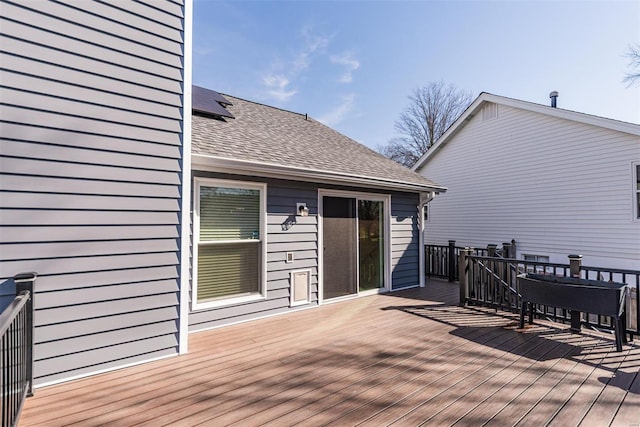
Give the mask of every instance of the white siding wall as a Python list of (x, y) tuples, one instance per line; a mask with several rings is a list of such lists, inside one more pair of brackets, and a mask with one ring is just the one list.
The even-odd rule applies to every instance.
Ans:
[(500, 105), (497, 119), (482, 122), (482, 114), (477, 114), (419, 172), (448, 188), (447, 193), (439, 195), (430, 205), (430, 218), (426, 228), (426, 243), (446, 244), (448, 239), (455, 239), (458, 245), (482, 246), (517, 240), (518, 258), (525, 254), (548, 255), (551, 262), (568, 263), (567, 254), (583, 254), (583, 265), (640, 269), (640, 222), (633, 220), (632, 175), (631, 163), (640, 161), (640, 138), (629, 134)]

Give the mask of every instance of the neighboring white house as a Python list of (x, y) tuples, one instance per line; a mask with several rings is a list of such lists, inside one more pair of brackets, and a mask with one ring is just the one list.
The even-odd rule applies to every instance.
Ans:
[(566, 263), (568, 254), (583, 254), (583, 265), (640, 270), (640, 125), (633, 124), (494, 95), (483, 92), (422, 158), (413, 166), (414, 170), (448, 186), (448, 193), (437, 196), (429, 205), (425, 242), (429, 244), (447, 244), (447, 240), (456, 240), (457, 245), (479, 247), (517, 240), (517, 258)]

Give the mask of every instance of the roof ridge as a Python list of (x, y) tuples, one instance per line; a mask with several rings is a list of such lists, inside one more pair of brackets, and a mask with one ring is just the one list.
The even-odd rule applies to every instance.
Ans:
[(552, 107), (551, 105), (533, 101), (516, 98), (508, 96), (500, 95), (488, 92), (482, 91), (478, 97), (478, 98), (483, 95), (487, 95), (517, 102), (524, 103), (537, 106), (546, 108), (549, 112), (558, 111), (564, 111), (581, 115), (620, 123), (624, 124), (628, 124), (636, 126), (640, 126), (640, 124), (619, 119), (596, 114), (565, 108), (559, 107)]
[(259, 102), (254, 101), (243, 98), (236, 96), (220, 92), (219, 93), (224, 96), (232, 98), (249, 103), (281, 111), (302, 116), (307, 116), (305, 117), (312, 118), (306, 113), (301, 113), (293, 111), (278, 107), (273, 106)]

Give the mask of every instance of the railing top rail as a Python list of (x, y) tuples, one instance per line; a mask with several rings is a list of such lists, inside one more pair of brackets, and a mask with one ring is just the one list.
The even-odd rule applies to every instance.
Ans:
[[(437, 248), (449, 248), (449, 245), (447, 244), (442, 245), (440, 244), (425, 244), (426, 247)], [(466, 249), (466, 247), (462, 246), (457, 246), (457, 245), (453, 247), (456, 249)], [(486, 251), (486, 248), (477, 248), (480, 249), (485, 249)]]
[[(492, 257), (477, 255), (470, 255), (471, 258), (482, 260), (492, 260), (515, 263), (529, 265), (570, 268), (570, 264), (554, 263), (524, 260), (512, 258)], [(634, 270), (614, 268), (585, 266), (583, 264), (579, 269), (584, 270), (603, 272), (609, 272), (623, 274), (640, 275), (640, 270)]]
[(579, 269), (584, 270), (603, 272), (609, 272), (622, 274), (635, 275), (640, 275), (640, 270), (617, 269), (602, 267), (598, 267), (584, 266), (584, 265)]
[[(470, 257), (474, 259), (485, 260), (493, 260), (505, 262), (542, 266), (569, 268), (570, 266), (569, 264), (555, 263), (544, 262), (524, 260), (514, 258), (492, 257), (477, 255), (470, 255)], [(605, 269), (606, 272), (610, 270)]]
[(16, 296), (10, 305), (6, 307), (4, 311), (0, 315), (0, 337), (4, 334), (9, 327), (11, 323), (16, 316), (20, 311), (27, 303), (30, 297), (30, 291), (23, 291), (18, 295)]

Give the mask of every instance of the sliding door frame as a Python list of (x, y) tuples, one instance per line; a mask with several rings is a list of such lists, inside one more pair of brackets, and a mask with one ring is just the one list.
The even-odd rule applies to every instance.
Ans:
[[(341, 190), (319, 189), (318, 194), (318, 282), (318, 290), (319, 304), (330, 303), (361, 296), (387, 292), (392, 289), (391, 278), (391, 210), (391, 195), (382, 193), (355, 192), (351, 191)], [(323, 229), (324, 225), (323, 200), (324, 196), (333, 197), (338, 197), (356, 199), (356, 221), (358, 221), (358, 200), (382, 201), (383, 205), (384, 261), (383, 270), (384, 276), (384, 286), (380, 288), (360, 292), (359, 252), (359, 244), (356, 245), (356, 251), (355, 258), (358, 263), (355, 267), (357, 280), (356, 287), (357, 290), (355, 294), (343, 297), (333, 298), (327, 301), (324, 298), (324, 242)], [(358, 235), (355, 240), (359, 242)], [(358, 232), (358, 226), (355, 231)]]

